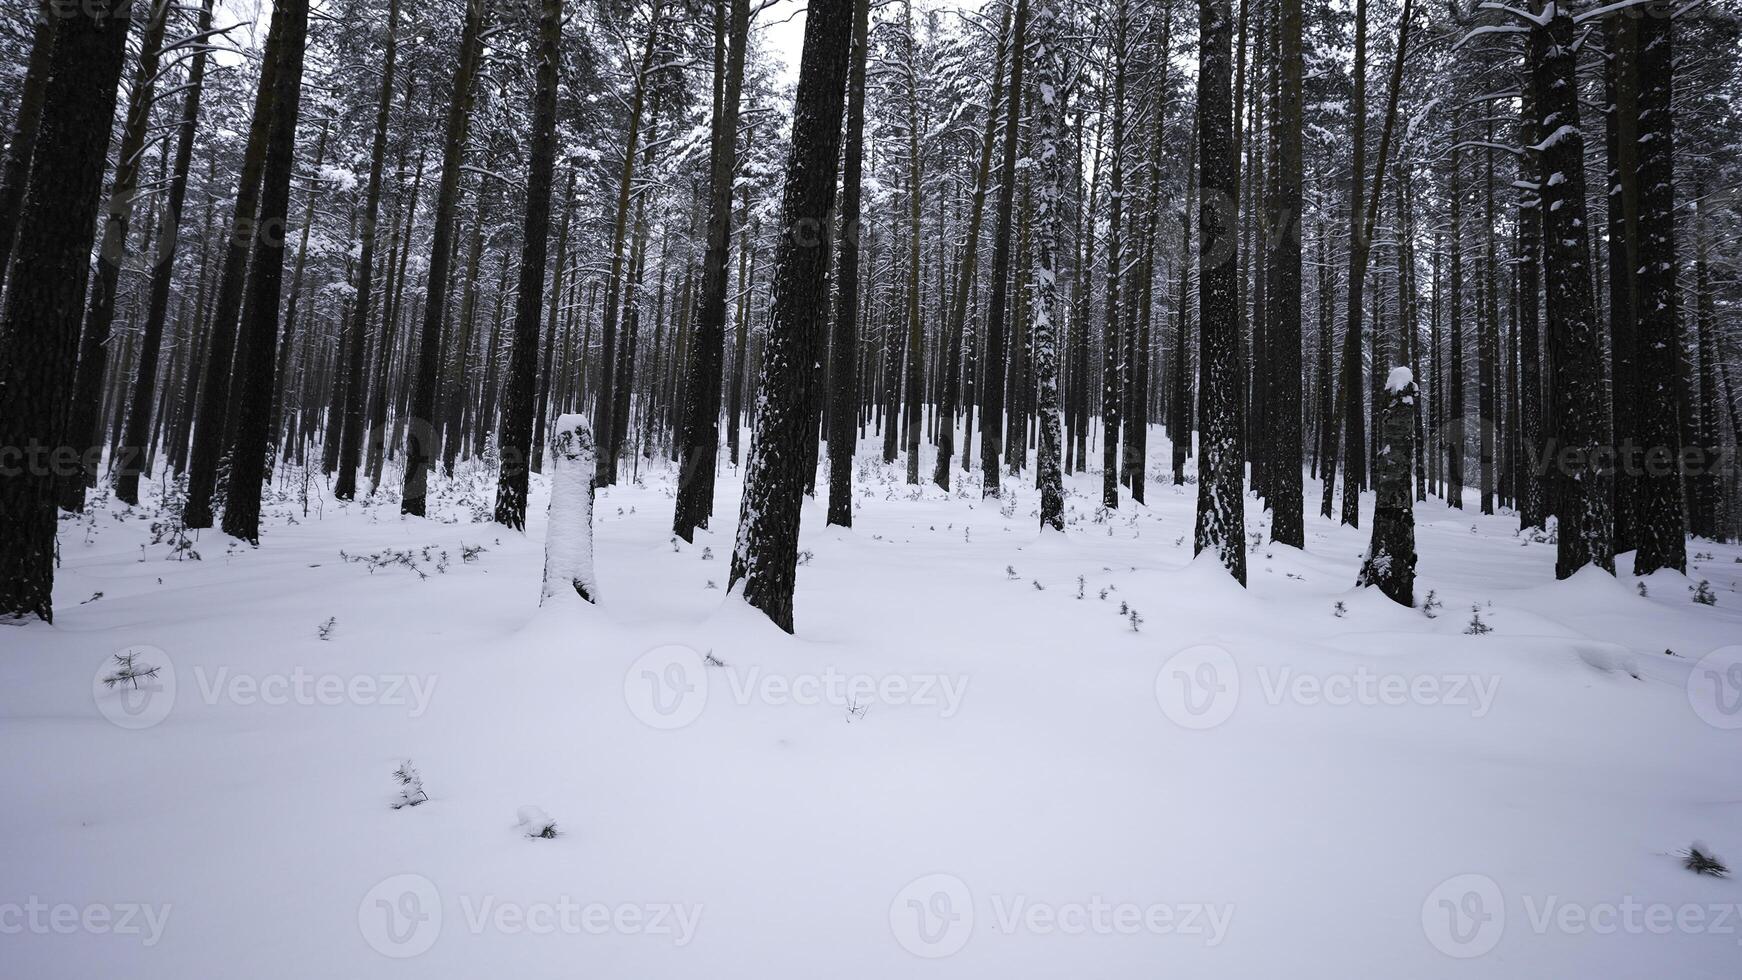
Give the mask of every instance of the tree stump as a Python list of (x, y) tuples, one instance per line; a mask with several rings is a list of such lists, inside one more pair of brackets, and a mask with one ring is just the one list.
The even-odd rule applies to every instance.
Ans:
[(590, 426), (583, 415), (567, 414), (558, 419), (550, 446), (553, 463), (553, 481), (545, 548), (545, 566), (541, 602), (572, 590), (587, 602), (596, 602), (597, 588), (594, 574), (592, 517), (596, 452)]
[(1377, 498), (1370, 546), (1361, 566), (1357, 586), (1378, 586), (1384, 594), (1404, 606), (1412, 606), (1416, 559), (1411, 487), (1414, 429), (1414, 406), (1418, 391), (1410, 369), (1396, 366), (1388, 376), (1379, 421), (1380, 444), (1374, 460), (1374, 479)]

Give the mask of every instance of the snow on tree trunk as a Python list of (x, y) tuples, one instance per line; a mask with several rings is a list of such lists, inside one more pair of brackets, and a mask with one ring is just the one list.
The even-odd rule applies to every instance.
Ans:
[(553, 462), (553, 482), (546, 537), (544, 578), (541, 603), (571, 589), (588, 602), (595, 602), (598, 594), (594, 572), (592, 516), (596, 452), (591, 429), (584, 415), (566, 414), (558, 419), (550, 448)]
[(1408, 367), (1393, 368), (1387, 381), (1380, 418), (1376, 422), (1381, 440), (1373, 462), (1376, 502), (1370, 547), (1363, 561), (1357, 584), (1362, 587), (1378, 586), (1383, 593), (1400, 604), (1412, 606), (1416, 559), (1411, 487), (1411, 461), (1413, 457), (1415, 405), (1419, 390)]
[(1032, 179), (1038, 191), (1031, 294), (1034, 369), (1038, 380), (1039, 447), (1037, 481), (1041, 496), (1040, 521), (1042, 529), (1064, 530), (1057, 360), (1057, 304), (1055, 248), (1058, 240), (1060, 167), (1058, 142), (1062, 128), (1064, 71), (1057, 15), (1052, 0), (1036, 0), (1033, 9), (1035, 91), (1037, 98), (1031, 113), (1032, 158), (1038, 171)]

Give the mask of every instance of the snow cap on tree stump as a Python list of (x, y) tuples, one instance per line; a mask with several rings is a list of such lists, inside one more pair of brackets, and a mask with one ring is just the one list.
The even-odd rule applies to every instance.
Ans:
[(546, 557), (541, 602), (571, 589), (587, 602), (595, 602), (598, 594), (594, 575), (592, 513), (596, 452), (592, 433), (585, 416), (566, 413), (558, 419), (550, 446), (553, 463), (553, 480), (545, 547)]

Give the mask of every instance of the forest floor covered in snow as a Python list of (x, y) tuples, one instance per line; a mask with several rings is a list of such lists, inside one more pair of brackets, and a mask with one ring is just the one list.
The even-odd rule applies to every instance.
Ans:
[[(1319, 518), (1310, 480), (1306, 551), (1269, 545), (1263, 512), (1248, 496), (1250, 589), (1191, 556), (1196, 485), (1170, 486), (1161, 434), (1154, 434), (1147, 504), (1100, 510), (1099, 471), (1067, 477), (1067, 533), (1041, 539), (1031, 472), (1003, 500), (981, 501), (977, 468), (951, 492), (907, 486), (870, 439), (861, 446), (853, 529), (825, 528), (823, 501), (806, 501), (793, 637), (725, 593), (742, 475), (724, 466), (711, 532), (674, 542), (672, 470), (655, 461), (596, 498), (598, 604), (539, 601), (547, 483), (536, 477), (526, 535), (488, 523), (494, 475), (470, 466), (432, 492), (432, 520), (400, 518), (396, 498), (343, 504), (281, 469), (258, 550), (207, 530), (179, 557), (158, 484), (138, 510), (99, 494), (88, 516), (62, 520), (55, 624), (0, 629), (0, 973), (17, 977), (1265, 977), (1734, 977), (1742, 960), (1742, 881), (1691, 874), (1681, 855), (1696, 840), (1732, 863), (1742, 859), (1742, 676), (1742, 548), (1690, 541), (1690, 577), (1586, 574), (1555, 583), (1553, 542), (1517, 534), (1515, 517), (1418, 505), (1418, 609), (1352, 587), (1368, 533)], [(125, 654), (157, 675), (104, 687)], [(420, 783), (394, 778), (408, 760)], [(1693, 601), (1703, 579), (1716, 604)]]

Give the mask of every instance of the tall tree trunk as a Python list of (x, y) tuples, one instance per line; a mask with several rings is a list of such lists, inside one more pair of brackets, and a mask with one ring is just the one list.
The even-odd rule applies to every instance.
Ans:
[(273, 77), (272, 114), (266, 152), (259, 211), (260, 237), (253, 254), (243, 321), (249, 335), (238, 374), (243, 387), (236, 425), (222, 527), (227, 534), (258, 545), (262, 485), (274, 437), (269, 430), (274, 393), (274, 374), (290, 185), (293, 171), (309, 7), (309, 0), (278, 0), (274, 16), (284, 18)]
[(436, 397), (443, 324), (447, 307), (445, 300), (456, 215), (460, 174), (473, 100), (473, 85), (482, 49), (481, 34), (485, 15), (484, 0), (467, 0), (444, 138), (442, 170), (438, 183), (436, 218), (431, 240), (428, 282), (409, 419), (401, 513), (416, 516), (425, 516), (428, 473), (433, 462), (439, 430), (436, 415)]
[(1230, 65), (1231, 36), (1228, 0), (1199, 0), (1200, 28), (1198, 102), (1198, 155), (1201, 193), (1198, 212), (1200, 396), (1202, 420), (1194, 554), (1213, 549), (1221, 563), (1243, 587), (1246, 581), (1243, 479), (1244, 464), (1240, 446), (1239, 379), (1244, 370), (1239, 357), (1236, 285), (1238, 231), (1231, 132)]
[(748, 462), (739, 528), (727, 590), (742, 587), (742, 597), (788, 634), (793, 631), (793, 595), (804, 482), (802, 440), (815, 438), (810, 386), (827, 308), (828, 220), (833, 204), (841, 140), (842, 109), (851, 55), (855, 0), (812, 0), (808, 11), (793, 117), (792, 147), (787, 162), (780, 235), (775, 246), (773, 297), (755, 420), (756, 432)]
[(4, 285), (16, 236), (32, 159), (42, 116), (53, 44), (53, 28), (58, 18), (49, 0), (38, 0), (32, 44), (4, 162), (0, 164), (0, 286)]
[[(853, 11), (853, 54), (848, 83), (843, 159), (841, 220), (842, 229), (837, 280), (838, 285), (830, 351), (829, 488), (826, 524), (852, 526), (852, 467), (855, 451), (855, 424), (859, 381), (858, 366), (859, 262), (866, 74), (868, 57), (869, 0), (855, 0)], [(948, 471), (948, 451), (940, 444), (939, 466)], [(736, 427), (738, 379), (734, 379), (733, 423)], [(741, 360), (744, 338), (741, 314), (738, 349)], [(979, 187), (979, 199), (984, 200), (984, 177)], [(948, 487), (947, 471), (940, 478), (940, 485)]]
[(145, 450), (155, 389), (157, 364), (179, 242), (180, 227), (201, 102), (207, 57), (204, 35), (210, 30), (213, 0), (204, 0), (195, 31), (199, 46), (192, 59), (184, 86), (187, 90), (179, 126), (179, 138), (157, 250), (153, 253), (150, 293), (142, 343), (141, 364), (136, 376), (123, 445), (115, 461), (115, 490), (118, 500), (137, 506), (139, 479), (145, 465)]
[(1678, 385), (1681, 351), (1679, 266), (1675, 222), (1675, 136), (1673, 98), (1675, 67), (1672, 18), (1665, 16), (1638, 17), (1639, 71), (1637, 185), (1639, 190), (1637, 305), (1639, 405), (1638, 433), (1644, 456), (1637, 484), (1635, 575), (1647, 575), (1663, 567), (1685, 573), (1686, 559), (1682, 475), (1682, 438), (1678, 428)]
[(712, 127), (706, 250), (703, 261), (701, 288), (693, 318), (683, 396), (686, 400), (673, 533), (690, 542), (697, 527), (707, 528), (712, 513), (719, 437), (728, 265), (731, 241), (732, 191), (737, 166), (736, 143), (749, 19), (749, 0), (730, 0), (730, 27), (724, 14), (728, 0), (716, 0), (715, 28), (717, 49), (724, 42), (724, 58), (716, 60), (715, 70), (721, 81)]
[(1038, 387), (1037, 404), (1038, 425), (1037, 480), (1040, 496), (1040, 528), (1064, 531), (1057, 359), (1058, 333), (1056, 324), (1059, 307), (1056, 285), (1059, 271), (1055, 257), (1059, 240), (1062, 168), (1059, 146), (1067, 75), (1061, 23), (1053, 0), (1036, 0), (1034, 14), (1036, 103), (1031, 111), (1031, 152), (1035, 165), (1032, 177), (1036, 201), (1031, 306), (1033, 362)]
[(357, 473), (363, 450), (366, 343), (373, 293), (383, 168), (395, 77), (400, 0), (389, 0), (382, 66), (383, 75), (377, 106), (361, 233), (355, 296), (344, 341), (345, 393), (338, 465), (333, 491), (335, 499), (346, 500), (355, 498)]
[(1554, 367), (1553, 393), (1555, 430), (1550, 446), (1562, 475), (1556, 576), (1564, 579), (1588, 564), (1614, 572), (1612, 499), (1600, 456), (1611, 431), (1603, 390), (1600, 336), (1588, 266), (1589, 246), (1584, 167), (1584, 138), (1579, 124), (1573, 20), (1569, 9), (1550, 0), (1538, 4), (1540, 21), (1529, 31), (1530, 57), (1538, 121), (1542, 197), (1549, 361)]
[(0, 471), (0, 622), (33, 616), (52, 622), (57, 517), (55, 508), (56, 472), (66, 468), (60, 410), (67, 396), (82, 307), (129, 21), (122, 0), (92, 0), (69, 10), (57, 26), (43, 101), (43, 115), (18, 228), (18, 249), (0, 325), (0, 444), (13, 456)]
[(121, 266), (125, 260), (135, 200), (139, 195), (139, 170), (145, 146), (162, 45), (170, 5), (169, 0), (151, 0), (133, 82), (97, 258), (96, 280), (86, 313), (68, 414), (67, 441), (82, 469), (63, 481), (61, 506), (68, 511), (83, 512), (87, 487), (95, 485), (101, 451), (104, 386)]
[(1304, 545), (1302, 468), (1302, 394), (1301, 383), (1303, 118), (1302, 114), (1303, 60), (1301, 0), (1281, 0), (1279, 10), (1279, 78), (1276, 124), (1278, 130), (1277, 187), (1274, 213), (1266, 223), (1274, 288), (1267, 297), (1266, 352), (1272, 379), (1266, 402), (1266, 415), (1271, 431), (1266, 481), (1272, 513), (1272, 541), (1302, 549)]
[(511, 350), (498, 439), (501, 462), (494, 516), (495, 522), (524, 531), (528, 488), (528, 458), (531, 447), (540, 317), (548, 242), (550, 210), (556, 151), (556, 122), (559, 57), (562, 34), (562, 0), (541, 0), (536, 78), (521, 258)]
[(1028, 15), (1027, 0), (1016, 0), (1008, 103), (1006, 115), (990, 280), (990, 292), (983, 357), (985, 368), (980, 390), (982, 497), (998, 497), (1004, 421), (1005, 347), (1011, 240), (1011, 224), (1017, 169), (1017, 151), (1019, 143)]
[(1120, 280), (1124, 276), (1121, 231), (1124, 186), (1123, 171), (1125, 117), (1124, 105), (1127, 53), (1128, 0), (1114, 0), (1112, 35), (1112, 62), (1110, 178), (1107, 223), (1105, 309), (1103, 345), (1102, 406), (1103, 507), (1117, 509), (1119, 502), (1119, 448), (1125, 364), (1121, 320)]

